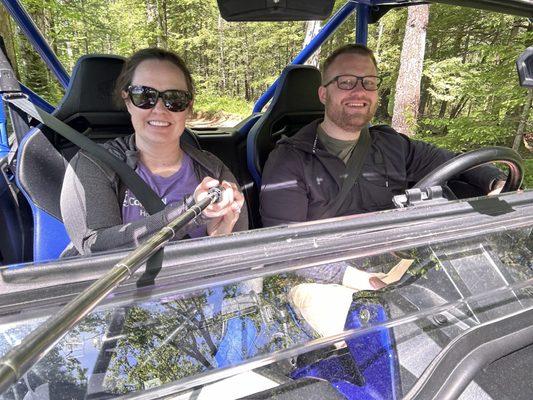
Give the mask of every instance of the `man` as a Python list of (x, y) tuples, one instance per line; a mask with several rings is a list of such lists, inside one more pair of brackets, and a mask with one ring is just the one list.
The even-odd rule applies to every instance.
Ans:
[[(402, 193), (430, 172), (454, 156), (452, 153), (423, 142), (412, 140), (385, 125), (367, 127), (375, 114), (378, 103), (378, 89), (381, 82), (375, 58), (371, 50), (362, 45), (347, 45), (338, 49), (327, 58), (322, 69), (322, 84), (318, 91), (319, 99), (325, 106), (325, 119), (315, 121), (304, 127), (292, 137), (280, 140), (268, 159), (263, 172), (260, 210), (264, 226), (268, 226), (376, 211), (393, 208), (392, 197)], [(462, 174), (460, 178), (486, 192), (502, 185), (502, 174), (496, 167), (482, 166)], [(339, 268), (323, 268), (320, 274), (327, 282), (342, 282), (346, 266)], [(351, 172), (357, 175), (352, 184), (343, 190), (343, 183)], [(357, 155), (362, 152), (355, 146), (363, 146), (364, 142), (368, 143), (362, 158)], [(354, 171), (358, 156), (362, 160), (359, 174)]]

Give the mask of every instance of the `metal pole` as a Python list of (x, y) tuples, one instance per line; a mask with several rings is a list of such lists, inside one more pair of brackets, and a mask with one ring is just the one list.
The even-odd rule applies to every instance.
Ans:
[(113, 268), (65, 306), (56, 314), (47, 320), (28, 336), (17, 346), (9, 351), (0, 361), (0, 395), (15, 383), (61, 339), (73, 326), (90, 312), (116, 287), (123, 281), (128, 278), (151, 256), (175, 235), (176, 231), (201, 214), (206, 207), (220, 199), (221, 189), (216, 188), (210, 190), (207, 197), (196, 204), (152, 236), (144, 243), (118, 262)]

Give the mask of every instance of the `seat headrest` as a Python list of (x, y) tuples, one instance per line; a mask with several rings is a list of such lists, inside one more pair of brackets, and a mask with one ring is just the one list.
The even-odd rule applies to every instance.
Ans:
[[(113, 93), (116, 81), (126, 60), (121, 56), (93, 54), (81, 57), (76, 63), (65, 95), (59, 104), (54, 114), (57, 118), (66, 122), (81, 116), (87, 118), (90, 124), (94, 123), (99, 124), (102, 117), (108, 120), (112, 117), (122, 116), (129, 119), (128, 112), (113, 100)], [(106, 122), (111, 122), (110, 125), (114, 125), (111, 120)]]
[(312, 66), (306, 65), (290, 65), (283, 70), (280, 79), (269, 108), (268, 107), (267, 113), (276, 114), (278, 110), (284, 113), (319, 111), (324, 111), (324, 105), (320, 102), (317, 91), (321, 83), (321, 75), (318, 69)]
[(304, 126), (316, 119), (324, 117), (324, 105), (319, 101), (318, 90), (321, 84), (321, 75), (318, 69), (313, 66), (305, 65), (290, 65), (284, 69), (279, 79), (274, 95), (268, 108), (251, 129), (247, 139), (247, 162), (249, 171), (257, 185), (260, 186), (262, 170), (270, 152), (282, 135), (291, 136)]

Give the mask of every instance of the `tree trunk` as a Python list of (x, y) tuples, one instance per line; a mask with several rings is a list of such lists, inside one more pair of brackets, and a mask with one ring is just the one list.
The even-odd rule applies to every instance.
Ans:
[[(318, 21), (308, 21), (305, 23), (306, 29), (306, 34), (305, 39), (303, 45), (304, 49), (310, 42), (319, 32), (321, 28), (321, 21), (317, 20)], [(320, 47), (315, 52), (306, 62), (307, 65), (312, 65), (318, 68), (319, 67)]]
[[(151, 0), (146, 0), (145, 7), (146, 5), (146, 18), (147, 26), (152, 32), (156, 31), (157, 21), (156, 23), (157, 17), (157, 3)], [(154, 47), (158, 45), (157, 40), (157, 35), (151, 34), (148, 38), (148, 43), (149, 47)]]
[(7, 53), (6, 55), (10, 61), (13, 69), (16, 75), (18, 76), (17, 62), (13, 40), (14, 36), (10, 18), (8, 14), (3, 7), (0, 7), (0, 35), (3, 39), (5, 50)]
[(378, 34), (376, 42), (376, 47), (374, 53), (376, 58), (379, 64), (380, 57), (380, 53), (384, 28), (384, 24), (382, 19), (380, 19), (378, 25)]
[(85, 54), (89, 54), (89, 49), (88, 26), (86, 18), (87, 14), (86, 13), (85, 6), (85, 2), (82, 0), (80, 3), (81, 8), (82, 24), (83, 27), (84, 47)]
[(523, 140), (525, 127), (529, 117), (530, 112), (533, 99), (533, 89), (530, 88), (528, 91), (528, 97), (523, 109), (521, 116), (520, 121), (514, 141), (512, 146), (513, 150), (518, 151), (521, 144)]
[(427, 103), (429, 99), (429, 93), (428, 88), (429, 84), (428, 79), (427, 77), (422, 77), (421, 82), (421, 89), (420, 100), (418, 110), (418, 115), (423, 116), (425, 115), (425, 111)]
[(219, 60), (220, 82), (220, 88), (221, 92), (225, 94), (227, 85), (226, 82), (227, 78), (226, 77), (226, 66), (224, 46), (225, 46), (224, 41), (224, 21), (220, 15), (218, 18), (218, 27), (217, 25), (218, 31)]
[(408, 135), (414, 135), (420, 100), (420, 85), (424, 58), (426, 33), (429, 15), (429, 5), (421, 5), (408, 7), (408, 15), (405, 34), (402, 48), (399, 75), (396, 85), (392, 123), (392, 127), (398, 131)]
[(439, 116), (438, 114), (439, 119), (441, 119), (445, 117), (445, 115), (447, 107), (448, 102), (445, 100), (444, 99), (441, 103), (441, 105), (439, 111)]
[(455, 107), (453, 107), (450, 113), (450, 118), (452, 119), (457, 117), (461, 112), (464, 108), (468, 101), (468, 96), (464, 95), (463, 95)]
[(158, 34), (158, 45), (164, 49), (168, 49), (168, 39), (167, 16), (167, 4), (166, 0), (159, 0), (156, 2), (157, 6), (157, 12)]

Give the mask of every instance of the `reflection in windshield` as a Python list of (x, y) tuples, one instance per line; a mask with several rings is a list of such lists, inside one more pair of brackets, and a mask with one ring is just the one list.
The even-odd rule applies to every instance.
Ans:
[[(406, 393), (429, 364), (450, 341), (469, 328), (531, 306), (530, 287), (501, 291), (532, 278), (532, 255), (533, 243), (531, 229), (500, 233), (473, 240), (442, 244), (361, 259), (347, 260), (347, 264), (369, 272), (386, 274), (401, 260), (414, 259), (408, 271), (397, 283), (376, 291), (346, 292), (344, 287), (313, 281), (304, 273), (279, 274), (177, 296), (168, 296), (149, 301), (139, 301), (112, 309), (98, 309), (87, 317), (13, 387), (0, 397), (4, 399), (79, 399), (135, 392), (190, 378), (199, 374), (259, 359), (291, 349), (299, 349), (300, 357), (287, 357), (271, 366), (292, 379), (317, 374), (313, 366), (320, 360), (352, 356), (357, 362), (351, 373), (336, 381), (348, 382), (352, 394), (368, 385), (370, 370), (376, 367), (379, 357), (371, 354), (354, 339), (338, 340), (325, 344), (321, 351), (307, 352), (306, 346), (338, 332), (316, 328), (322, 325), (329, 329), (341, 311), (342, 329), (376, 326), (385, 321), (391, 329), (378, 330), (380, 337), (371, 343), (383, 347), (395, 385), (389, 392)], [(0, 323), (0, 355), (4, 354), (43, 321), (43, 318), (18, 322)], [(289, 294), (302, 284), (318, 285), (331, 293), (343, 291), (339, 298), (317, 290), (320, 307), (333, 313), (305, 313)], [(336, 388), (344, 394), (348, 389), (337, 384)], [(347, 304), (345, 309), (339, 305), (341, 297)], [(318, 304), (315, 297), (309, 304)], [(476, 394), (484, 388), (475, 387)]]

